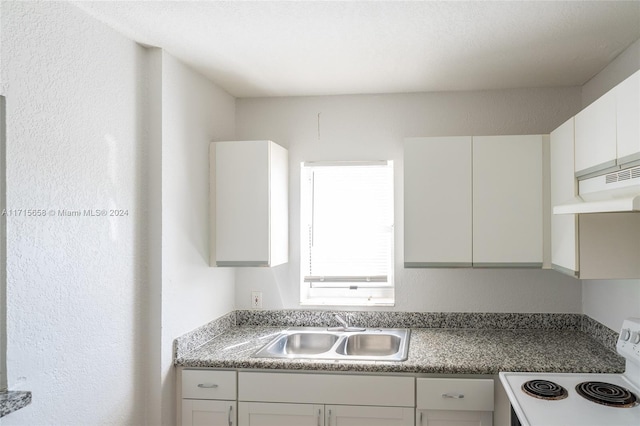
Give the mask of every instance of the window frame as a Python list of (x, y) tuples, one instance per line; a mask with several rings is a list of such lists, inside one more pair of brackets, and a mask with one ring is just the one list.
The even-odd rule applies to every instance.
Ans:
[[(395, 263), (395, 214), (394, 210), (395, 202), (395, 180), (393, 160), (381, 160), (379, 161), (314, 161), (301, 163), (300, 218), (300, 240), (301, 244), (300, 257), (300, 304), (306, 306), (395, 306), (395, 279), (394, 275)], [(363, 167), (370, 166), (383, 167), (388, 174), (387, 213), (390, 222), (388, 229), (389, 246), (387, 255), (388, 259), (386, 279), (384, 275), (356, 276), (332, 276), (330, 281), (326, 281), (320, 277), (306, 274), (309, 263), (305, 259), (310, 255), (309, 238), (310, 217), (313, 207), (313, 190), (309, 188), (308, 175), (314, 168), (335, 166), (346, 167)]]

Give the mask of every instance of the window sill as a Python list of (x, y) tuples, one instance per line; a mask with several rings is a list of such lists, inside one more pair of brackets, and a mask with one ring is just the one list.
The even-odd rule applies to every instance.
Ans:
[(300, 306), (311, 307), (321, 307), (323, 308), (337, 306), (349, 306), (372, 307), (391, 307), (395, 306), (395, 302), (387, 300), (374, 301), (352, 300), (329, 300), (325, 301), (315, 300), (304, 300), (300, 302)]
[(0, 394), (0, 417), (3, 417), (22, 408), (23, 408), (30, 404), (32, 399), (32, 395), (31, 392), (25, 391), (2, 391)]

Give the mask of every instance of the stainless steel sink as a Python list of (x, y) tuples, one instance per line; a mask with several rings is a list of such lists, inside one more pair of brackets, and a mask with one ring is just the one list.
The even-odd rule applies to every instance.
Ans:
[(281, 335), (275, 342), (273, 349), (284, 354), (295, 355), (313, 355), (326, 352), (332, 348), (338, 339), (338, 336), (328, 333), (313, 333), (295, 332), (297, 333)]
[(399, 352), (402, 339), (398, 336), (394, 334), (365, 334), (359, 333), (354, 335), (348, 336), (343, 340), (343, 344), (337, 349), (338, 353), (351, 356), (387, 356), (395, 354)]
[(290, 328), (281, 333), (252, 356), (256, 357), (267, 358), (350, 360), (390, 361), (403, 361), (407, 359), (410, 334), (410, 329), (367, 329), (363, 331), (337, 330), (331, 330), (324, 328)]

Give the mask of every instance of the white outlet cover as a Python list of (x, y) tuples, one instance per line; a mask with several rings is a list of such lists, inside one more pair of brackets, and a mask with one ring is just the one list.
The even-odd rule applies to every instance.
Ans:
[(262, 307), (262, 292), (257, 291), (253, 291), (251, 297), (251, 308), (254, 309), (261, 309)]

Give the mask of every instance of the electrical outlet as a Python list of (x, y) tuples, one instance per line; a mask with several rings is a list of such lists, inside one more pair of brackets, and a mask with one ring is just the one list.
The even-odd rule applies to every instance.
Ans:
[(251, 300), (251, 308), (254, 309), (261, 309), (262, 307), (262, 292), (257, 291), (253, 291), (252, 293)]

